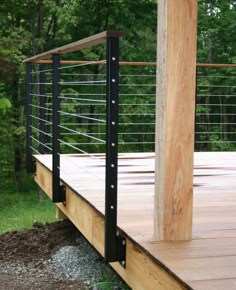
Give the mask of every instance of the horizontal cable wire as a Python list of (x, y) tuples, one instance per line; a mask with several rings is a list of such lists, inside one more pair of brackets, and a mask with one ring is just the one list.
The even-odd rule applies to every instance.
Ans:
[(30, 146), (29, 146), (33, 151), (40, 155), (40, 152), (35, 149), (34, 147)]
[(83, 115), (72, 113), (68, 113), (63, 111), (59, 111), (59, 113), (61, 113), (63, 115), (72, 116), (77, 117), (83, 119), (95, 121), (103, 123), (106, 123), (106, 121), (101, 119), (94, 118), (85, 116)]
[(224, 122), (225, 123), (221, 122), (219, 123), (211, 122), (213, 123), (204, 122), (200, 123), (202, 122), (198, 122), (195, 124), (202, 125), (236, 125), (236, 123), (232, 123)]
[(52, 138), (52, 135), (41, 130), (31, 125), (29, 126), (34, 130), (43, 134), (46, 136), (48, 136)]
[(46, 123), (47, 124), (52, 125), (53, 123), (49, 121), (38, 117), (33, 115), (30, 115), (30, 117), (34, 118), (34, 119), (42, 121)]
[(96, 76), (103, 76), (103, 77), (107, 75), (105, 74), (92, 74), (84, 73), (86, 74), (80, 73), (60, 73), (60, 76), (93, 76), (91, 77)]
[[(119, 133), (117, 134), (119, 135), (155, 135), (155, 132), (121, 132)], [(96, 133), (93, 132), (89, 134), (96, 135), (106, 135), (106, 133), (102, 132)]]
[(133, 86), (138, 87), (156, 87), (156, 84), (137, 84), (133, 83), (131, 84), (120, 84), (121, 87), (135, 87)]
[[(93, 103), (79, 103), (79, 106), (95, 106), (93, 105), (100, 106), (105, 106), (106, 104), (106, 102), (98, 102), (100, 103), (95, 102)], [(64, 98), (67, 99), (72, 99), (76, 100), (76, 98)], [(68, 103), (68, 105), (71, 105), (71, 103)], [(64, 104), (62, 105), (67, 105), (65, 104)], [(74, 104), (73, 102), (72, 104)]]
[[(132, 145), (137, 144), (135, 145), (140, 144), (153, 144), (156, 142), (138, 142), (140, 141), (135, 142), (131, 142), (121, 141), (123, 142), (118, 142), (118, 145), (125, 145), (130, 144)], [(71, 143), (70, 141), (70, 143), (62, 141), (67, 144), (64, 145), (68, 145), (69, 144), (74, 146), (77, 145), (87, 145), (85, 146), (90, 145), (105, 145), (105, 142), (104, 144), (98, 143), (90, 143), (86, 142), (82, 143), (84, 142), (78, 143)]]
[(152, 93), (154, 94), (150, 93), (146, 93), (148, 94), (142, 93), (144, 94), (138, 93), (126, 93), (128, 94), (124, 93), (120, 93), (119, 96), (132, 96), (136, 97), (143, 96), (147, 97), (152, 96), (156, 96), (156, 94)]
[(51, 85), (54, 83), (50, 82), (42, 82), (44, 83), (40, 82), (33, 82), (35, 83), (30, 83), (30, 85)]
[[(140, 116), (140, 115), (144, 116), (155, 115), (155, 112), (149, 112), (145, 113), (142, 112), (138, 113), (119, 113), (119, 116)], [(89, 115), (98, 116), (106, 116), (106, 113), (84, 113), (83, 116), (91, 116)], [(72, 113), (67, 113), (70, 114)], [(72, 114), (73, 116), (73, 113)]]
[[(119, 125), (131, 125), (129, 126), (136, 125), (155, 125), (155, 121), (154, 123), (131, 123), (123, 122), (119, 122)], [(84, 126), (85, 124), (73, 123), (63, 123), (63, 125), (74, 126)], [(88, 124), (86, 123), (86, 127), (87, 126), (91, 125), (89, 126), (98, 125), (98, 126), (107, 125), (104, 123), (91, 123), (93, 124), (88, 123)]]
[[(68, 146), (76, 150), (89, 156), (98, 160), (100, 160), (102, 159), (92, 154), (87, 152), (84, 150), (83, 150), (80, 148), (74, 146), (69, 143), (62, 141), (64, 140), (59, 139), (60, 143)], [(60, 153), (59, 155), (61, 155)]]
[(37, 105), (31, 104), (32, 107), (43, 109), (49, 111), (54, 111), (52, 109), (45, 107), (44, 107)]
[(83, 85), (85, 85), (89, 84), (87, 85), (94, 84), (105, 84), (106, 82), (105, 80), (101, 80), (99, 81), (81, 81), (65, 82), (59, 82), (60, 85), (78, 85), (76, 84), (81, 85), (79, 84)]
[[(74, 101), (74, 99), (79, 101), (80, 100), (88, 102), (92, 101), (93, 102), (98, 102), (105, 103), (105, 100), (92, 99), (88, 98), (89, 99), (79, 98), (75, 98), (71, 97), (73, 98), (69, 97), (70, 98), (66, 97), (62, 96), (64, 97), (58, 97), (61, 99), (73, 99)], [(70, 105), (69, 103), (68, 105)]]
[(122, 132), (117, 134), (122, 135), (155, 135), (155, 132), (130, 132), (126, 133)]
[[(72, 83), (74, 84), (70, 83), (65, 83), (65, 82), (60, 85), (68, 86), (70, 85), (73, 86), (78, 86), (76, 85), (81, 86), (90, 86), (91, 84), (92, 83), (87, 83), (83, 82), (85, 83), (77, 82)], [(104, 83), (95, 83), (94, 82), (93, 87), (98, 86), (104, 86), (106, 85), (105, 81)]]
[(141, 144), (153, 144), (156, 142), (129, 142), (123, 141), (125, 142), (120, 142), (117, 144), (121, 145), (125, 145), (130, 144), (128, 145)]
[[(59, 69), (61, 70), (69, 68), (80, 67), (90, 65), (97, 64), (98, 61), (89, 61), (86, 63), (78, 64), (65, 66), (61, 66)], [(101, 62), (105, 61), (106, 60), (102, 60)]]
[(209, 104), (197, 104), (197, 106), (224, 106), (235, 107), (236, 105), (236, 104), (211, 104), (207, 103)]
[[(60, 125), (69, 126), (84, 126), (85, 124), (75, 123), (63, 123)], [(107, 124), (103, 123), (87, 123), (86, 122), (86, 126), (91, 126), (95, 125), (100, 126), (104, 126)]]
[(77, 133), (79, 135), (92, 139), (99, 141), (103, 143), (106, 143), (106, 141), (92, 136), (88, 134), (76, 131), (72, 129), (65, 127), (61, 125), (57, 126), (59, 127), (66, 130), (70, 131), (74, 133)]
[(93, 143), (89, 142), (82, 142), (78, 143), (74, 142), (76, 143), (72, 142), (70, 142), (68, 143), (75, 146), (76, 145), (105, 145), (105, 143), (99, 143), (93, 142), (95, 143), (91, 142)]
[(195, 134), (213, 134), (217, 135), (228, 134), (236, 134), (236, 132), (227, 132), (223, 131), (217, 132), (211, 131), (213, 132), (209, 131), (211, 132), (195, 132)]
[(31, 135), (32, 140), (33, 140), (39, 144), (43, 146), (51, 151), (53, 151), (52, 148), (49, 147), (45, 144), (41, 142), (37, 139), (32, 136)]
[(64, 94), (66, 93), (61, 93), (62, 96), (74, 96), (72, 95), (79, 96), (104, 96), (107, 94), (103, 93), (68, 93)]
[(125, 123), (119, 122), (119, 125), (130, 125), (128, 126), (137, 125), (155, 125), (155, 123)]
[(236, 76), (229, 76), (215, 75), (214, 76), (210, 75), (206, 76), (208, 75), (197, 75), (197, 78), (225, 78), (223, 79), (231, 78), (229, 79), (233, 78), (234, 79), (235, 78), (236, 80)]
[(121, 78), (126, 77), (155, 77), (156, 79), (156, 75), (155, 74), (151, 75), (147, 75), (143, 74), (145, 75), (139, 74), (120, 74), (120, 76)]
[(236, 97), (236, 95), (228, 94), (198, 94), (195, 96), (200, 97)]
[(118, 105), (121, 106), (132, 106), (130, 105), (135, 106), (154, 106), (157, 104), (152, 104), (138, 103), (123, 103), (125, 104), (122, 103)]
[(53, 71), (52, 67), (51, 69), (45, 69), (31, 72), (31, 74), (35, 74), (45, 72), (52, 72)]
[(197, 115), (206, 116), (210, 116), (208, 117), (215, 116), (235, 116), (235, 114), (231, 113), (233, 114), (229, 113), (196, 113)]
[(236, 142), (236, 141), (221, 140), (216, 140), (218, 141), (213, 140), (211, 141), (196, 141), (196, 143), (207, 143), (207, 144), (211, 143), (209, 144), (214, 143), (212, 144), (217, 143), (230, 143), (235, 144)]
[(236, 88), (236, 86), (232, 86), (224, 85), (226, 86), (218, 85), (200, 85), (200, 84), (196, 87), (200, 87), (213, 88)]
[(40, 94), (32, 93), (29, 95), (33, 96), (46, 97), (48, 95), (44, 94)]

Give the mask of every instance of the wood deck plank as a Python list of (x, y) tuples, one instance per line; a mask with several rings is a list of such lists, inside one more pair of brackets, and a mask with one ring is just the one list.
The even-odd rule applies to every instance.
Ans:
[[(158, 242), (153, 239), (153, 222), (154, 208), (153, 204), (154, 194), (154, 154), (137, 153), (133, 154), (121, 154), (119, 161), (120, 166), (119, 170), (118, 225), (125, 233), (150, 255), (153, 259), (162, 263), (172, 272), (194, 289), (201, 290), (227, 290), (236, 289), (236, 152), (218, 152), (216, 153), (195, 153), (193, 216), (193, 240), (189, 242)], [(87, 203), (82, 200), (86, 200), (102, 214), (104, 213), (104, 156), (99, 156), (100, 160), (77, 155), (62, 155), (62, 170), (61, 179), (83, 198), (80, 203)], [(95, 243), (102, 253), (102, 241), (99, 237), (99, 232), (102, 226), (99, 216), (92, 216), (86, 205), (84, 214), (89, 213), (85, 220), (80, 217), (82, 231), (89, 237), (89, 241)], [(47, 155), (36, 156), (38, 169), (36, 178), (46, 192), (51, 192), (51, 179), (50, 175), (51, 165), (51, 157)], [(71, 210), (68, 217), (73, 220), (76, 210), (72, 205)], [(49, 170), (44, 173), (48, 182), (44, 181), (41, 171), (46, 166)], [(99, 227), (94, 226), (93, 220), (99, 219)], [(70, 203), (73, 203), (77, 195), (73, 193)], [(123, 273), (126, 277), (127, 273)]]

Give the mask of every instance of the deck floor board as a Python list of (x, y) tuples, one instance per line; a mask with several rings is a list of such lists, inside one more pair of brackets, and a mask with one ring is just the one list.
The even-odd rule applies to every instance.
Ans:
[[(154, 202), (154, 153), (124, 153), (119, 156), (119, 175), (118, 187), (119, 191), (118, 204), (118, 226), (129, 236), (139, 244), (155, 258), (162, 263), (193, 289), (204, 290), (236, 289), (236, 152), (210, 152), (206, 153), (195, 153), (194, 170), (193, 230), (193, 240), (188, 242), (161, 242), (155, 241), (152, 235), (153, 231)], [(105, 159), (101, 154), (94, 158), (77, 155), (62, 155), (61, 162), (61, 179), (75, 191), (91, 204), (104, 215)], [(35, 156), (39, 161), (51, 170), (51, 157), (46, 155)]]

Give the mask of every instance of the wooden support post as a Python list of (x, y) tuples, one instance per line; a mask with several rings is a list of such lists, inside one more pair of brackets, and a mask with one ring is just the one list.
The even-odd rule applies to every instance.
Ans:
[(192, 237), (192, 215), (193, 171), (194, 135), (195, 95), (196, 48), (197, 14), (197, 0), (158, 0), (158, 41), (157, 64), (158, 68), (157, 75), (157, 95), (156, 138), (156, 181), (154, 236), (159, 240), (190, 240)]
[(64, 220), (69, 218), (61, 211), (61, 210), (57, 205), (56, 207), (56, 219), (63, 219)]

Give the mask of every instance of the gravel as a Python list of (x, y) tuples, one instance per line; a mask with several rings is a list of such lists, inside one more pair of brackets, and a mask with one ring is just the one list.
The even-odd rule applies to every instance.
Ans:
[[(33, 229), (6, 233), (0, 235), (0, 290), (4, 290), (8, 289), (13, 290), (62, 290), (111, 289), (129, 289), (121, 279), (90, 244), (86, 241), (82, 235), (69, 220), (44, 225), (37, 223), (33, 224)], [(110, 282), (109, 288), (102, 288), (100, 282), (104, 287), (105, 282)]]
[(78, 280), (82, 281), (86, 286), (91, 286), (99, 282), (108, 281), (113, 281), (114, 285), (118, 285), (120, 289), (124, 289), (125, 285), (122, 282), (120, 278), (111, 267), (106, 264), (103, 259), (94, 248), (90, 246), (84, 238), (80, 237), (79, 240), (79, 246), (66, 246), (58, 250), (52, 257), (49, 267), (50, 269), (57, 277), (65, 279), (74, 280), (72, 281)]

